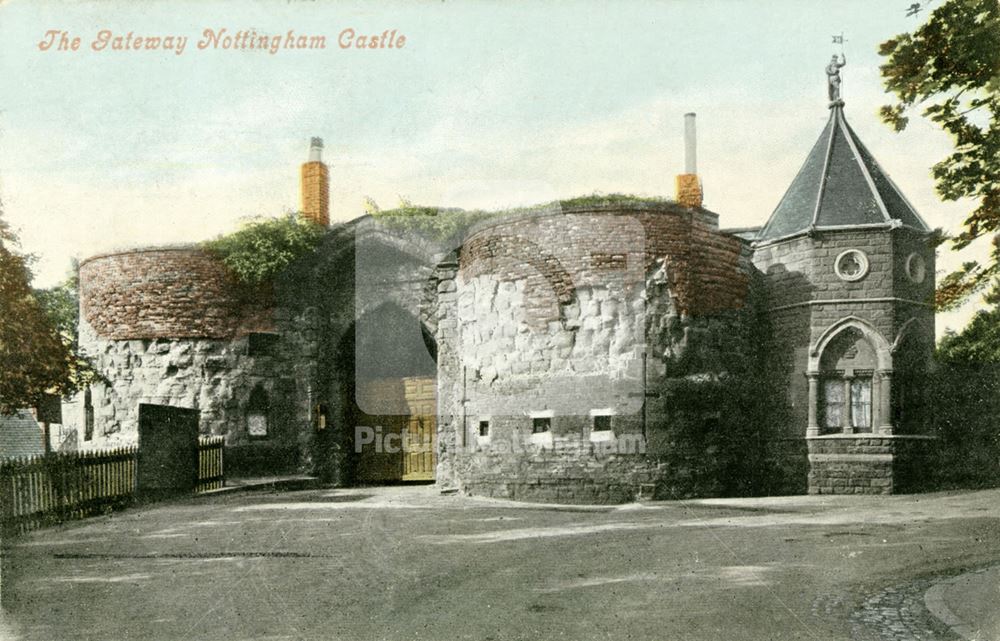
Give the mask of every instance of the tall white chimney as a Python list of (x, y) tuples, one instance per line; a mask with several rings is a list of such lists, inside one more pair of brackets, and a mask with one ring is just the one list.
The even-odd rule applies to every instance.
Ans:
[(696, 121), (696, 114), (692, 112), (684, 115), (685, 123), (685, 174), (697, 174), (696, 128), (695, 119)]
[(702, 207), (703, 195), (701, 184), (697, 174), (697, 162), (695, 113), (686, 113), (684, 119), (685, 173), (676, 176), (676, 201), (686, 207)]

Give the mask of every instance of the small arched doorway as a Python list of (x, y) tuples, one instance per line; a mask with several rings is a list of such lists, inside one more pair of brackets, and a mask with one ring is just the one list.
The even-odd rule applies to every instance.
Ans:
[(395, 303), (386, 303), (360, 317), (346, 332), (340, 348), (341, 388), (344, 413), (345, 440), (349, 445), (349, 478), (358, 484), (387, 483), (405, 481), (434, 481), (436, 465), (436, 345), (428, 330), (418, 319)]

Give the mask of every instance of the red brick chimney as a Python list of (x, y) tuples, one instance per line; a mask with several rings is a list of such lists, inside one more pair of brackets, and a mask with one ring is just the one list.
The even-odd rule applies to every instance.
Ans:
[(322, 162), (322, 156), (323, 142), (321, 138), (313, 137), (310, 144), (309, 160), (301, 166), (301, 210), (300, 214), (303, 218), (323, 226), (329, 226), (329, 174), (327, 165)]
[(696, 144), (695, 113), (686, 113), (685, 118), (685, 173), (676, 176), (676, 201), (680, 204), (687, 207), (701, 207), (703, 200), (702, 186), (697, 174), (696, 163)]

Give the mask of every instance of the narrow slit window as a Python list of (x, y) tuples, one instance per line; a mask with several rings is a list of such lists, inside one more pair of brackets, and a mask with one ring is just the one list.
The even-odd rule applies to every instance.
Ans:
[(87, 389), (84, 396), (84, 441), (90, 441), (93, 439), (94, 423), (94, 409), (91, 390)]
[(478, 434), (482, 437), (486, 437), (490, 435), (490, 422), (487, 420), (480, 420), (478, 424)]

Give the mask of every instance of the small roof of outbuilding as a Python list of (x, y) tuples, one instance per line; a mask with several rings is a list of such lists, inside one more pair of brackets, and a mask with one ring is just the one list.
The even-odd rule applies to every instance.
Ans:
[(757, 242), (774, 240), (814, 229), (836, 229), (881, 226), (891, 227), (902, 226), (925, 232), (929, 231), (928, 227), (858, 137), (845, 119), (842, 100), (831, 103), (829, 120), (798, 173), (766, 224), (757, 235)]
[(18, 410), (14, 415), (0, 415), (0, 460), (18, 457), (25, 457), (43, 454), (44, 450), (42, 430), (29, 410)]

